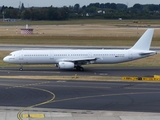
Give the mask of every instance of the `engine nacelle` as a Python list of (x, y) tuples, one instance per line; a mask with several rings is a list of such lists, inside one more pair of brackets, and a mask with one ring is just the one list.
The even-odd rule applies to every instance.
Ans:
[(75, 67), (74, 63), (70, 62), (59, 62), (58, 67), (61, 69), (73, 69)]

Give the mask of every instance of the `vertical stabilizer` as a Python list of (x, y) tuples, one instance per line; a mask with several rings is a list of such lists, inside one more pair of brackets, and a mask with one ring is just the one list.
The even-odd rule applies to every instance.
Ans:
[(154, 31), (154, 29), (150, 29), (146, 30), (146, 31), (141, 37), (135, 44), (131, 49), (138, 50), (149, 50), (150, 48), (151, 43)]

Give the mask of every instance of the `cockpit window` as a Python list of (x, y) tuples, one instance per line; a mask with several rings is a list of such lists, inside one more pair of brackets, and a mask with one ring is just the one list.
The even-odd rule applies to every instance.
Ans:
[(12, 54), (7, 55), (10, 56), (12, 56)]

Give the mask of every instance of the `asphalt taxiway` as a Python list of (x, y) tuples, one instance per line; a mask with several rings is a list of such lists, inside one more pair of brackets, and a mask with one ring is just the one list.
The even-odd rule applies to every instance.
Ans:
[(36, 107), (41, 108), (63, 109), (86, 110), (96, 110), (119, 111), (142, 112), (155, 112), (160, 113), (160, 83), (145, 83), (123, 82), (84, 82), (80, 81), (76, 82), (72, 81), (53, 81), (27, 80), (23, 79), (19, 80), (13, 79), (0, 79), (0, 106), (6, 106), (23, 107), (27, 109)]
[(19, 68), (17, 67), (13, 67), (15, 68), (0, 68), (0, 75), (3, 76), (17, 76), (21, 75), (32, 76), (54, 76), (52, 75), (60, 76), (64, 75), (65, 76), (72, 76), (76, 74), (78, 75), (89, 76), (121, 76), (119, 77), (126, 76), (131, 76), (144, 77), (148, 77), (156, 75), (160, 75), (160, 68), (158, 67), (122, 67), (116, 68), (116, 67), (98, 68), (92, 68), (94, 67), (89, 68), (85, 68), (85, 70), (83, 71), (76, 71), (75, 69), (71, 70), (61, 70), (57, 68), (41, 68), (29, 67), (31, 68), (26, 67), (25, 69), (25, 66), (23, 71), (19, 71)]

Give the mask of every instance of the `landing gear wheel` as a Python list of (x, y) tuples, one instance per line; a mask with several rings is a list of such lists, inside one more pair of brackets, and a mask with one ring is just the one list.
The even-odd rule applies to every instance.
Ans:
[(19, 68), (19, 71), (23, 71), (23, 68)]
[(84, 71), (84, 68), (82, 67), (81, 66), (79, 70), (81, 71)]
[(76, 70), (80, 71), (84, 71), (84, 68), (79, 66), (78, 67), (77, 65)]

